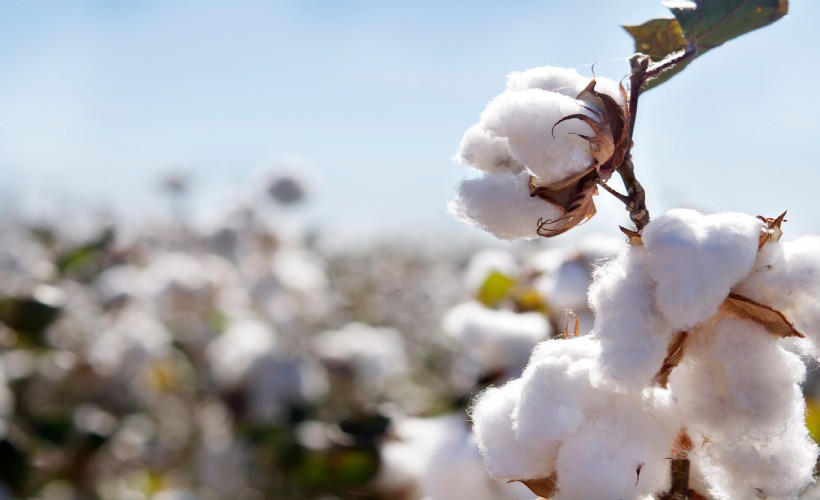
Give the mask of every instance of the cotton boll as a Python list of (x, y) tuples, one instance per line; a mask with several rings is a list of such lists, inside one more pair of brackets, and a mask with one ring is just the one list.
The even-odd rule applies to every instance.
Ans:
[(459, 346), (459, 351), (478, 364), (484, 373), (499, 373), (509, 376), (517, 376), (525, 365), (534, 346), (550, 334), (551, 328), (546, 318), (538, 313), (515, 313), (511, 311), (489, 309), (476, 302), (466, 302), (455, 307), (446, 314), (442, 322), (442, 327), (446, 334), (456, 341)]
[(463, 180), (458, 187), (457, 197), (448, 204), (448, 211), (456, 218), (473, 226), (489, 232), (500, 239), (536, 238), (539, 219), (552, 220), (559, 218), (563, 214), (563, 210), (536, 197), (531, 197), (529, 187), (529, 174), (523, 173), (517, 175), (507, 174), (498, 174), (486, 175), (476, 179)]
[(643, 242), (647, 253), (650, 276), (657, 284), (656, 300), (658, 309), (663, 313), (674, 329), (687, 330), (714, 315), (733, 286), (739, 282), (748, 274), (755, 262), (762, 225), (761, 221), (749, 215), (733, 213), (706, 215), (687, 209), (675, 209), (650, 223), (643, 231)]
[(678, 430), (678, 423), (671, 412), (669, 399), (662, 397), (634, 398), (622, 396), (595, 415), (588, 417), (579, 431), (566, 438), (559, 452), (557, 462), (558, 491), (554, 499), (599, 498), (636, 498), (669, 489), (669, 456), (671, 445)]
[(666, 356), (668, 346), (677, 331), (655, 312), (655, 286), (647, 271), (645, 251), (641, 248), (633, 248), (605, 264), (595, 272), (594, 280), (589, 292), (589, 302), (596, 315), (594, 331), (601, 344), (600, 363), (593, 368), (592, 376), (594, 385), (606, 384), (624, 390), (640, 391), (651, 382)]
[(811, 439), (805, 426), (804, 415), (805, 409), (802, 398), (798, 395), (788, 407), (783, 408), (783, 419), (771, 428), (743, 428), (723, 434), (713, 434), (696, 439), (696, 446), (690, 456), (693, 466), (702, 471), (709, 493), (718, 500), (728, 500), (738, 498), (753, 498), (786, 499), (797, 498), (799, 492), (812, 482), (818, 451), (816, 443)]
[(672, 371), (668, 387), (678, 402), (678, 408), (685, 421), (690, 422), (690, 428), (705, 435), (752, 432), (756, 428), (777, 429), (785, 421), (793, 401), (802, 399), (799, 386), (805, 375), (805, 367), (797, 356), (782, 349), (775, 338), (762, 327), (748, 320), (732, 319), (720, 319), (713, 327), (700, 329), (690, 335), (686, 342), (683, 361)]
[(491, 387), (480, 394), (474, 401), (469, 413), (473, 423), (473, 433), (478, 443), (486, 467), (494, 477), (506, 479), (519, 479), (545, 477), (550, 476), (549, 464), (544, 464), (539, 461), (540, 456), (534, 456), (517, 441), (511, 424), (514, 412), (520, 398), (522, 386), (522, 379), (516, 379), (500, 387)]
[(797, 329), (812, 339), (816, 347), (820, 342), (820, 303), (816, 300), (820, 293), (820, 236), (806, 236), (793, 241), (778, 243), (767, 243), (759, 254), (754, 267), (745, 280), (737, 285), (736, 292), (781, 311), (794, 323)]
[(493, 134), (484, 128), (483, 124), (476, 124), (469, 128), (464, 135), (454, 160), (460, 163), (468, 165), (488, 173), (520, 173), (525, 167), (511, 156), (507, 139)]
[(488, 131), (508, 140), (512, 157), (525, 166), (528, 172), (537, 177), (540, 184), (550, 184), (564, 180), (589, 168), (593, 163), (589, 143), (576, 134), (589, 136), (593, 135), (591, 128), (581, 120), (573, 119), (557, 124), (564, 117), (574, 114), (594, 115), (579, 102), (572, 98), (553, 92), (536, 89), (503, 93), (490, 102), (482, 114), (482, 122)]
[(525, 449), (550, 471), (554, 468), (555, 459), (561, 440), (578, 430), (593, 410), (607, 403), (609, 395), (592, 387), (589, 378), (589, 372), (599, 353), (599, 343), (591, 337), (585, 336), (567, 340), (557, 339), (542, 342), (534, 352), (530, 363), (521, 377), (522, 384), (520, 400), (513, 415), (515, 436), (521, 447)]

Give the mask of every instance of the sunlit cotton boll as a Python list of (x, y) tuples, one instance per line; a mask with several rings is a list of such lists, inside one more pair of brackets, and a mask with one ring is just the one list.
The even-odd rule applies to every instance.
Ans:
[(734, 288), (737, 293), (780, 310), (795, 326), (799, 331), (808, 337), (804, 344), (812, 343), (808, 348), (816, 357), (820, 340), (820, 303), (817, 299), (820, 295), (820, 236), (805, 236), (792, 241), (767, 243), (759, 253), (754, 268), (744, 280)]
[(506, 173), (519, 174), (525, 167), (511, 156), (508, 140), (504, 137), (499, 137), (486, 129), (483, 124), (479, 123), (469, 128), (464, 135), (454, 160), (459, 163), (470, 166), (490, 174), (499, 173)]
[(654, 498), (653, 493), (667, 490), (670, 483), (669, 459), (670, 447), (679, 428), (679, 422), (672, 411), (670, 398), (661, 392), (656, 395), (649, 391), (642, 397), (632, 397), (610, 393), (609, 404), (596, 413), (588, 415), (579, 431), (566, 438), (559, 451), (556, 470), (558, 478), (556, 500), (568, 499), (619, 498), (627, 499), (647, 497)]
[(670, 325), (655, 309), (655, 285), (648, 273), (646, 262), (646, 252), (640, 246), (630, 249), (597, 269), (589, 293), (589, 303), (595, 314), (594, 334), (600, 341), (602, 350), (599, 362), (592, 370), (593, 381), (597, 385), (606, 384), (623, 390), (642, 391), (653, 379), (667, 354), (668, 345), (678, 331)]
[(743, 279), (751, 270), (755, 262), (762, 225), (761, 221), (750, 215), (735, 213), (704, 215), (689, 209), (675, 209), (654, 220), (644, 229), (643, 238), (650, 276), (657, 283), (656, 298), (657, 307), (673, 327), (680, 330), (686, 330), (714, 315), (732, 287)]
[(489, 232), (500, 239), (537, 238), (539, 219), (552, 220), (559, 218), (563, 214), (563, 210), (536, 197), (530, 197), (529, 180), (529, 173), (513, 174), (489, 174), (476, 179), (465, 179), (458, 187), (457, 197), (448, 203), (448, 211), (456, 218), (466, 223)]
[(716, 323), (697, 330), (687, 342), (685, 360), (671, 373), (669, 387), (677, 403), (676, 407), (694, 441), (693, 465), (701, 469), (711, 494), (716, 498), (724, 499), (761, 497), (770, 498), (792, 498), (811, 481), (818, 450), (809, 436), (804, 421), (805, 407), (800, 387), (805, 375), (805, 367), (796, 355), (784, 350), (773, 336), (762, 327), (750, 321), (737, 319), (722, 319)]
[(576, 134), (593, 136), (590, 126), (578, 119), (570, 119), (558, 124), (565, 117), (575, 114), (594, 116), (579, 101), (558, 93), (535, 89), (513, 92), (509, 90), (492, 100), (482, 114), (481, 120), (489, 132), (508, 140), (512, 157), (525, 166), (527, 171), (538, 179), (539, 184), (550, 184), (564, 180), (585, 170), (593, 164), (589, 143)]

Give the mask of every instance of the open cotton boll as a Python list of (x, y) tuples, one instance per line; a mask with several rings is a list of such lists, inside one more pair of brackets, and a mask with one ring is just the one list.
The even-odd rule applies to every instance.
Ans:
[(539, 219), (552, 220), (559, 218), (563, 214), (563, 210), (536, 197), (531, 197), (529, 187), (529, 173), (514, 174), (488, 174), (476, 179), (465, 179), (458, 187), (457, 197), (448, 204), (448, 212), (458, 219), (471, 225), (489, 232), (499, 239), (536, 238)]
[(552, 473), (548, 465), (540, 462), (540, 454), (532, 454), (528, 448), (522, 447), (516, 438), (511, 424), (514, 412), (521, 395), (522, 379), (515, 379), (500, 387), (491, 387), (482, 392), (474, 401), (469, 412), (473, 425), (473, 431), (486, 467), (493, 477), (516, 480), (520, 479), (546, 477)]
[(670, 398), (651, 395), (645, 398), (621, 397), (612, 400), (609, 406), (593, 416), (588, 416), (580, 430), (565, 439), (560, 449), (557, 460), (557, 493), (553, 499), (619, 498), (624, 499), (638, 498), (668, 489), (670, 480), (669, 461), (670, 448), (679, 429), (677, 420), (671, 411)]
[(677, 331), (655, 312), (655, 286), (649, 275), (646, 264), (646, 254), (642, 248), (632, 248), (597, 269), (589, 293), (589, 303), (595, 314), (594, 334), (600, 341), (602, 350), (599, 363), (593, 369), (592, 376), (594, 385), (610, 385), (621, 389), (642, 391), (651, 381), (660, 368), (667, 353), (667, 347)]
[(538, 178), (540, 184), (550, 184), (564, 180), (587, 169), (594, 163), (588, 142), (575, 134), (593, 135), (591, 127), (582, 121), (576, 119), (568, 120), (556, 125), (564, 117), (574, 114), (594, 115), (579, 101), (558, 93), (536, 89), (521, 91), (506, 91), (492, 100), (482, 114), (481, 119), (487, 130), (508, 140), (512, 157), (525, 166), (528, 172)]
[(517, 376), (526, 364), (533, 347), (540, 341), (548, 337), (551, 332), (551, 328), (546, 318), (539, 313), (516, 313), (511, 311), (489, 309), (476, 302), (467, 302), (456, 306), (447, 313), (442, 322), (443, 331), (458, 343), (460, 351), (479, 364), (484, 373), (500, 372), (508, 376)]
[(799, 385), (805, 377), (805, 368), (799, 357), (781, 348), (776, 339), (764, 328), (748, 320), (723, 318), (711, 327), (696, 330), (687, 340), (683, 361), (672, 372), (669, 382), (669, 389), (677, 401), (679, 411), (691, 430), (708, 436), (733, 432), (750, 432), (758, 428), (770, 429), (776, 434), (787, 419), (793, 400), (802, 400)]
[(694, 436), (696, 447), (689, 455), (693, 468), (703, 475), (707, 491), (718, 500), (742, 498), (792, 499), (798, 497), (798, 493), (812, 482), (818, 451), (817, 445), (809, 435), (805, 425), (805, 407), (802, 397), (797, 397), (783, 411), (783, 419), (774, 428), (741, 428), (721, 434), (712, 434), (708, 436)]
[[(546, 66), (509, 74), (507, 78), (507, 90), (516, 91), (531, 89), (548, 90), (571, 97), (576, 98), (581, 91), (585, 89), (592, 79), (579, 74), (575, 69)], [(623, 97), (616, 82), (607, 78), (596, 78), (596, 90), (610, 95), (623, 105)]]
[(511, 156), (507, 139), (496, 135), (490, 132), (480, 123), (469, 128), (464, 135), (454, 160), (460, 163), (468, 165), (488, 173), (501, 173), (505, 172), (516, 174), (523, 170), (524, 166)]
[(746, 279), (735, 287), (735, 291), (752, 299), (767, 304), (784, 313), (800, 332), (811, 338), (815, 345), (815, 350), (820, 343), (820, 303), (817, 299), (820, 294), (820, 236), (805, 236), (792, 241), (777, 243), (767, 243), (759, 254), (754, 267)]
[(643, 243), (646, 250), (650, 275), (657, 284), (656, 301), (657, 307), (676, 330), (687, 330), (713, 316), (734, 285), (741, 281), (754, 266), (763, 222), (747, 214), (731, 213), (704, 215), (689, 209), (675, 209), (652, 221), (643, 231)]
[(522, 382), (521, 395), (514, 416), (513, 427), (517, 441), (548, 470), (553, 470), (558, 449), (562, 439), (578, 430), (593, 409), (605, 405), (612, 394), (597, 390), (590, 383), (589, 372), (600, 351), (599, 343), (591, 337), (585, 336), (566, 340), (558, 339), (549, 340), (539, 344), (521, 378)]

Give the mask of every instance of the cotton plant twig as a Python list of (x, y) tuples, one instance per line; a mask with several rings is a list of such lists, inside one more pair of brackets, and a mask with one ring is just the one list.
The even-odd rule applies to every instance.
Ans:
[(631, 71), (627, 107), (629, 120), (628, 127), (630, 141), (623, 162), (616, 170), (619, 174), (627, 191), (626, 195), (619, 193), (603, 183), (599, 183), (608, 192), (624, 203), (632, 221), (639, 232), (650, 222), (650, 215), (645, 202), (646, 198), (645, 191), (635, 175), (631, 155), (632, 142), (638, 109), (639, 98), (644, 84), (649, 80), (656, 77), (675, 66), (695, 57), (697, 50), (693, 45), (685, 50), (653, 64), (649, 56), (642, 54), (636, 54), (630, 59)]

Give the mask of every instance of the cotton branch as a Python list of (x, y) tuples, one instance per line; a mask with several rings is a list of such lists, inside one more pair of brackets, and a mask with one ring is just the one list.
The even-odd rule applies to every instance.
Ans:
[[(616, 197), (624, 203), (632, 221), (639, 232), (650, 222), (650, 216), (645, 201), (645, 192), (635, 175), (631, 155), (632, 140), (636, 121), (639, 99), (644, 84), (649, 80), (658, 76), (669, 69), (694, 57), (697, 52), (695, 47), (691, 46), (684, 51), (653, 64), (648, 56), (641, 54), (636, 54), (630, 59), (631, 69), (629, 92), (627, 105), (629, 119), (628, 126), (630, 142), (623, 162), (617, 169), (627, 191), (625, 200), (622, 195)], [(612, 189), (606, 189), (612, 194)]]

